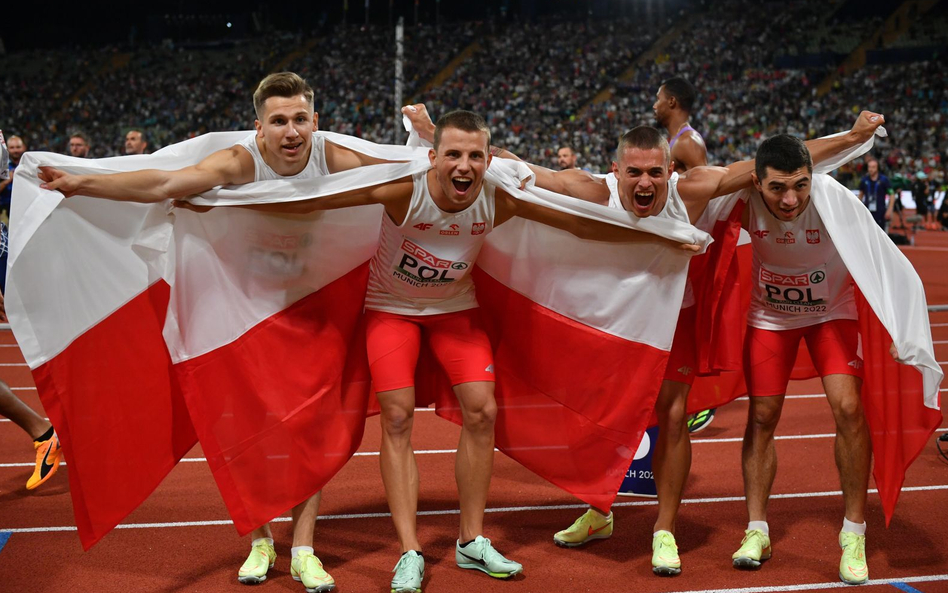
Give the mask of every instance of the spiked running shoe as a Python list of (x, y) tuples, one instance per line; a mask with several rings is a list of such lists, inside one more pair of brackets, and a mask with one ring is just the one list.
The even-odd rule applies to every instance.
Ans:
[(474, 541), (462, 547), (459, 540), (456, 546), (456, 561), (459, 567), (466, 569), (474, 569), (479, 570), (494, 578), (503, 579), (509, 578), (522, 572), (523, 568), (521, 564), (507, 559), (492, 546), (491, 540), (479, 535)]
[(391, 593), (421, 593), (421, 587), (424, 577), (424, 558), (414, 550), (410, 550), (403, 554), (393, 570), (395, 574), (391, 583)]
[(264, 582), (267, 578), (267, 571), (274, 566), (276, 555), (273, 545), (265, 541), (259, 541), (253, 545), (250, 554), (245, 562), (240, 568), (238, 574), (238, 581), (243, 584), (256, 584)]
[(295, 581), (302, 582), (307, 593), (327, 593), (334, 590), (335, 586), (334, 580), (324, 569), (320, 560), (310, 552), (306, 551), (301, 551), (291, 560), (291, 576)]
[(690, 434), (697, 433), (710, 425), (713, 419), (716, 409), (712, 408), (713, 409), (706, 410), (690, 415), (687, 419), (686, 424)]
[(839, 535), (839, 542), (842, 552), (839, 569), (839, 576), (842, 582), (853, 585), (862, 584), (868, 582), (868, 568), (865, 553), (865, 535), (858, 535), (854, 533), (841, 531)]
[(675, 539), (673, 534), (663, 530), (656, 533), (653, 537), (652, 548), (653, 548), (652, 565), (652, 569), (654, 574), (662, 576), (675, 576), (681, 573), (681, 563)]
[(611, 512), (605, 517), (593, 509), (589, 509), (568, 528), (556, 533), (553, 538), (557, 545), (565, 547), (578, 547), (591, 540), (609, 538), (613, 533), (614, 518)]
[(756, 530), (745, 530), (745, 536), (742, 541), (741, 547), (732, 555), (733, 567), (743, 569), (758, 569), (762, 562), (771, 558), (772, 552), (770, 538), (761, 531)]
[(56, 472), (59, 466), (62, 456), (62, 452), (60, 442), (57, 434), (54, 431), (52, 437), (44, 441), (34, 441), (34, 447), (36, 451), (36, 460), (34, 472), (29, 479), (26, 486), (27, 490), (33, 490), (51, 478)]

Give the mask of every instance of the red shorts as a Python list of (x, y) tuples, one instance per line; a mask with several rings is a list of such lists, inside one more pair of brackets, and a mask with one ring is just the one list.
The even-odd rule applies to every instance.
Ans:
[(844, 374), (863, 378), (863, 364), (858, 321), (841, 319), (796, 329), (777, 331), (761, 329), (748, 326), (744, 346), (744, 361), (745, 377), (749, 396), (769, 396), (785, 394), (787, 386), (798, 352), (800, 339), (804, 337), (812, 360), (821, 378), (831, 374)]
[(692, 386), (695, 380), (695, 370), (697, 363), (695, 336), (696, 311), (697, 307), (691, 306), (681, 310), (664, 376), (664, 380), (679, 382)]
[(427, 340), (428, 346), (448, 376), (452, 385), (476, 381), (495, 381), (492, 349), (481, 318), (480, 310), (475, 308), (459, 312), (435, 315), (409, 316), (371, 310), (366, 310), (366, 328), (367, 350), (373, 384), (376, 392), (382, 392), (414, 386), (414, 376), (423, 334)]

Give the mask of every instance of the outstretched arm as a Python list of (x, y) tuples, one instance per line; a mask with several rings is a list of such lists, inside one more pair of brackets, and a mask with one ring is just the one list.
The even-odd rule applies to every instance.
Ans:
[(196, 165), (173, 171), (152, 169), (123, 173), (91, 175), (73, 175), (51, 167), (40, 167), (39, 177), (43, 182), (40, 188), (60, 192), (67, 198), (77, 195), (81, 195), (115, 200), (151, 203), (180, 198), (200, 193), (221, 185), (231, 185), (248, 183), (254, 181), (254, 169), (251, 156), (245, 149), (236, 146), (214, 153)]
[[(379, 185), (356, 189), (329, 196), (306, 200), (261, 204), (251, 204), (239, 207), (261, 211), (301, 214), (324, 210), (328, 210), (375, 204), (382, 204), (393, 218), (397, 218), (400, 203), (411, 197), (413, 186), (412, 177), (406, 177)], [(402, 220), (405, 213), (401, 213)]]
[(513, 217), (518, 216), (566, 231), (584, 239), (609, 242), (643, 243), (648, 242), (665, 244), (671, 247), (691, 252), (698, 252), (701, 246), (694, 244), (682, 244), (659, 236), (569, 214), (514, 198), (499, 188), (495, 191), (496, 209), (494, 227), (498, 226)]

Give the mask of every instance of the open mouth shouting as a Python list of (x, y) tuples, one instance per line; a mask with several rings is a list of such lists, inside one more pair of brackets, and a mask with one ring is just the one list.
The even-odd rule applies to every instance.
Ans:
[(466, 195), (470, 189), (473, 183), (473, 179), (469, 177), (463, 176), (452, 177), (452, 183), (454, 187), (456, 192), (461, 195)]
[(646, 192), (642, 191), (636, 191), (633, 195), (633, 207), (637, 213), (648, 213), (655, 199), (655, 191), (650, 191)]

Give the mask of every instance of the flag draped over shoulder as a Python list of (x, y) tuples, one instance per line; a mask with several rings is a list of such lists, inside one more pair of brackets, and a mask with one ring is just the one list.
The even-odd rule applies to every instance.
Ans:
[[(942, 420), (938, 388), (944, 376), (935, 358), (924, 288), (912, 265), (876, 224), (867, 210), (850, 191), (825, 174), (871, 148), (872, 140), (815, 167), (810, 197), (856, 284), (865, 369), (862, 398), (872, 438), (875, 477), (887, 523), (891, 520), (906, 472)], [(706, 258), (714, 257), (715, 250), (746, 256), (751, 246), (737, 248), (735, 237), (729, 230), (750, 194), (740, 192), (714, 201), (698, 226), (711, 230), (715, 241)], [(692, 392), (696, 405), (718, 405), (747, 392), (740, 372), (723, 372), (718, 376), (698, 377)], [(746, 318), (750, 284), (743, 282), (704, 306), (722, 308), (721, 300), (743, 303), (737, 316), (727, 314), (731, 324), (716, 334), (714, 339), (740, 343), (744, 326), (735, 322)], [(818, 376), (802, 345), (801, 352), (792, 376), (795, 380)], [(742, 275), (749, 273), (749, 264), (719, 259), (719, 266), (740, 265)], [(895, 362), (889, 354), (890, 343), (895, 343), (901, 364)], [(720, 370), (733, 371), (733, 367), (722, 366)]]
[[(238, 532), (245, 533), (317, 492), (353, 454), (361, 439), (370, 390), (360, 326), (369, 259), (377, 246), (382, 207), (362, 207), (300, 215), (285, 215), (219, 207), (201, 214), (160, 204), (142, 205), (62, 195), (39, 189), (37, 166), (50, 165), (75, 173), (103, 173), (150, 168), (175, 169), (196, 163), (213, 151), (232, 146), (248, 132), (211, 134), (163, 149), (154, 155), (88, 161), (44, 153), (26, 153), (16, 175), (7, 304), (15, 334), (36, 380), (40, 396), (63, 441), (81, 541), (89, 548), (153, 492), (154, 488), (198, 439)], [(498, 414), (497, 443), (502, 450), (545, 478), (599, 507), (611, 503), (654, 405), (677, 318), (689, 255), (657, 243), (613, 245), (581, 240), (561, 231), (516, 218), (491, 233), (474, 270), (478, 296), (496, 353)], [(314, 179), (267, 181), (207, 192), (196, 202), (214, 205), (261, 203), (318, 198), (405, 177), (428, 167), (425, 149), (380, 146), (327, 132), (326, 141), (394, 162)], [(682, 222), (637, 217), (522, 185), (525, 175), (521, 166), (494, 161), (487, 178), (516, 197), (562, 211), (707, 247), (710, 237)], [(456, 408), (443, 414), (458, 420)]]

